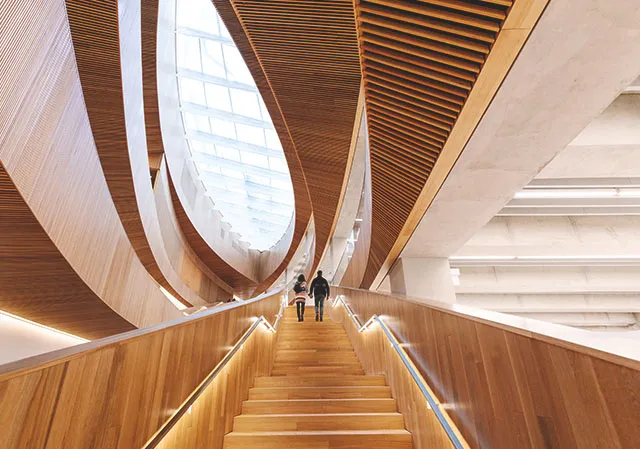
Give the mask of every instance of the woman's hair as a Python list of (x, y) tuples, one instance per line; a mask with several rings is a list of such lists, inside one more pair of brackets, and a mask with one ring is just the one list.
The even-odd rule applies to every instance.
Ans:
[(300, 274), (297, 279), (299, 283), (300, 282), (305, 282), (305, 278), (303, 274)]

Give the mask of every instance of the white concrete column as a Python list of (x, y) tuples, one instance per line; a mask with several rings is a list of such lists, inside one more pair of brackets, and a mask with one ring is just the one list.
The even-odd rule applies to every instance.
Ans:
[(401, 294), (417, 298), (430, 299), (445, 302), (456, 302), (455, 292), (450, 272), (449, 262), (447, 258), (406, 258), (402, 257), (394, 266), (389, 276), (391, 292), (397, 294)]

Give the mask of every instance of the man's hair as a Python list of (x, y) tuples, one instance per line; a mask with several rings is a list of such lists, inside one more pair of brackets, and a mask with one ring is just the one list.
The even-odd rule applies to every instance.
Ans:
[(317, 274), (318, 276), (322, 276), (323, 273), (322, 270), (318, 270)]

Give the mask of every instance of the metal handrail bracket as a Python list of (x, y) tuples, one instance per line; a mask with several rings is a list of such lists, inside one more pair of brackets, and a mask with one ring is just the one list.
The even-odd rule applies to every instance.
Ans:
[(378, 315), (374, 314), (363, 325), (345, 301), (343, 295), (338, 295), (333, 302), (333, 307), (337, 307), (338, 303), (342, 305), (360, 333), (364, 332), (371, 327), (372, 324), (377, 323), (381, 328), (387, 338), (409, 372), (425, 398), (429, 408), (433, 410), (438, 420), (452, 443), (456, 449), (468, 449), (468, 445), (453, 428), (435, 395), (417, 369), (406, 352), (395, 337), (390, 330)]

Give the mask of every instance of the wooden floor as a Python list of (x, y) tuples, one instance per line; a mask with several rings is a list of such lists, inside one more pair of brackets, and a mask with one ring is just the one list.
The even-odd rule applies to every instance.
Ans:
[(243, 402), (242, 414), (235, 417), (233, 431), (225, 436), (224, 449), (273, 449), (277, 448), (298, 449), (344, 449), (348, 448), (391, 449), (412, 449), (411, 434), (405, 430), (404, 422), (383, 376), (366, 376), (341, 324), (329, 321), (315, 322), (313, 308), (308, 308), (304, 322), (298, 323), (294, 307), (288, 307), (281, 326), (276, 355), (271, 377), (257, 377), (247, 400)]

